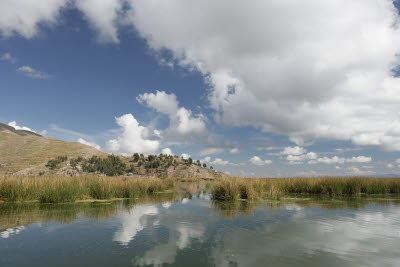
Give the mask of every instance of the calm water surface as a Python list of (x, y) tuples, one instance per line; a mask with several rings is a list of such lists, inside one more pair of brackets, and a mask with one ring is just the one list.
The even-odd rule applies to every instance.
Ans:
[(164, 196), (156, 199), (115, 201), (107, 203), (91, 203), (68, 205), (18, 204), (0, 204), (0, 266), (218, 266), (400, 266), (400, 202), (393, 200), (356, 201), (352, 200), (296, 200), (277, 203), (262, 203), (254, 204), (242, 202), (230, 205), (210, 202), (208, 195), (203, 193), (188, 197)]

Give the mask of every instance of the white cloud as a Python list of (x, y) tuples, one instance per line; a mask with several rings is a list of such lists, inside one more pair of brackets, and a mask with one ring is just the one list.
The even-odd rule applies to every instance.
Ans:
[(289, 161), (293, 163), (293, 162), (297, 161), (312, 160), (316, 160), (318, 156), (317, 155), (315, 152), (308, 152), (310, 153), (299, 155), (289, 155), (285, 158)]
[(357, 157), (353, 157), (350, 159), (345, 160), (348, 162), (359, 163), (365, 163), (373, 161), (371, 157), (359, 156)]
[(222, 166), (225, 166), (231, 164), (229, 161), (221, 159), (222, 158), (216, 158), (214, 161), (210, 162), (210, 164)]
[(204, 150), (202, 150), (199, 154), (200, 156), (211, 155), (220, 154), (224, 152), (224, 149), (222, 148), (208, 148)]
[(78, 142), (85, 145), (93, 147), (99, 150), (101, 150), (101, 147), (94, 142), (90, 142), (85, 140), (86, 139), (80, 138), (78, 138), (77, 142)]
[(35, 131), (34, 131), (30, 128), (25, 126), (21, 126), (17, 125), (17, 122), (15, 121), (11, 121), (13, 122), (9, 122), (8, 125), (16, 129), (17, 130), (24, 130), (36, 133)]
[(39, 134), (43, 136), (46, 136), (48, 132), (47, 130), (42, 130)]
[(164, 132), (166, 136), (170, 138), (173, 137), (175, 138), (184, 136), (188, 137), (200, 135), (205, 133), (206, 131), (205, 123), (201, 114), (196, 117), (192, 117), (192, 111), (187, 109), (183, 107), (179, 107), (179, 104), (174, 94), (168, 94), (163, 91), (158, 91), (155, 93), (146, 93), (142, 94), (137, 97), (138, 102), (156, 110), (156, 111), (164, 114), (169, 116), (170, 122), (169, 128)]
[(28, 77), (36, 79), (46, 79), (50, 78), (50, 75), (46, 73), (39, 71), (29, 66), (24, 66), (20, 67), (16, 70), (23, 73)]
[(341, 164), (345, 163), (345, 158), (335, 156), (331, 158), (327, 157), (319, 158), (318, 157), (317, 162), (327, 164), (334, 164), (338, 163)]
[(234, 148), (230, 150), (230, 153), (233, 154), (239, 154), (240, 152), (241, 151), (237, 148)]
[(75, 2), (77, 7), (82, 11), (92, 27), (99, 32), (99, 37), (98, 37), (101, 42), (119, 42), (118, 37), (117, 29), (118, 23), (118, 15), (122, 10), (123, 4), (122, 0), (79, 0)]
[(353, 166), (352, 166), (348, 168), (348, 174), (353, 175), (371, 175), (375, 173), (374, 171), (370, 170), (363, 170), (357, 167)]
[(163, 149), (162, 149), (161, 153), (165, 155), (173, 155), (173, 154), (170, 148), (165, 148)]
[(124, 155), (131, 155), (135, 153), (153, 154), (157, 152), (159, 148), (160, 142), (159, 140), (153, 140), (149, 138), (149, 132), (147, 128), (139, 124), (132, 114), (126, 114), (119, 117), (115, 118), (117, 123), (120, 127), (120, 135), (116, 139), (108, 140), (106, 143), (106, 151), (112, 153)]
[(26, 0), (2, 0), (0, 3), (0, 34), (6, 37), (10, 37), (16, 33), (26, 38), (33, 38), (38, 32), (41, 25), (52, 25), (56, 24), (60, 9), (67, 4), (68, 0), (42, 0), (38, 1)]
[(273, 163), (272, 162), (271, 160), (263, 160), (259, 157), (257, 156), (252, 157), (250, 160), (249, 159), (250, 163), (254, 164), (252, 165), (257, 165), (259, 166), (269, 164)]
[(209, 163), (211, 161), (211, 157), (207, 156), (208, 157), (204, 157), (206, 158), (199, 160), (203, 163)]
[(390, 164), (387, 164), (388, 169), (389, 168), (393, 168), (394, 166), (395, 165), (388, 163)]
[(331, 164), (335, 164), (354, 163), (364, 163), (371, 162), (373, 158), (369, 157), (361, 156), (349, 158), (346, 159), (346, 158), (334, 156), (330, 158), (328, 157), (319, 158), (315, 161), (319, 163)]
[(396, 158), (395, 163), (400, 164), (400, 158), (398, 159), (397, 160)]
[(184, 159), (189, 159), (191, 156), (189, 154), (183, 153), (182, 155), (181, 153), (181, 157)]
[(4, 54), (0, 57), (0, 61), (8, 61), (12, 63), (15, 63), (16, 61), (16, 59), (8, 52)]
[(155, 216), (159, 214), (158, 208), (154, 205), (136, 205), (131, 209), (127, 212), (122, 213), (118, 216), (121, 222), (121, 226), (120, 227), (113, 237), (113, 241), (119, 242), (122, 245), (128, 245), (130, 241), (134, 239), (138, 232), (142, 231), (148, 223), (148, 218), (151, 216)]
[(283, 151), (280, 153), (283, 155), (299, 155), (303, 154), (307, 152), (307, 150), (302, 147), (296, 146), (294, 147), (285, 147)]
[(210, 104), (216, 111), (217, 120), (230, 125), (258, 127), (264, 131), (289, 136), (297, 145), (313, 139), (333, 140), (349, 140), (358, 145), (373, 145), (389, 150), (400, 150), (400, 122), (398, 114), (400, 79), (393, 76), (391, 69), (399, 64), (400, 38), (399, 15), (391, 0), (327, 0), (283, 1), (279, 0), (265, 1), (164, 1), (159, 0), (137, 1), (131, 0), (132, 9), (128, 17), (153, 50), (170, 49), (177, 64), (202, 72), (211, 86), (209, 97)]

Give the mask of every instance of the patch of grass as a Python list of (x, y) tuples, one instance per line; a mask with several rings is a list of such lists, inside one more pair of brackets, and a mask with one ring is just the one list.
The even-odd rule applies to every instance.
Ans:
[(357, 178), (343, 178), (325, 177), (323, 178), (267, 178), (261, 179), (239, 178), (226, 178), (217, 180), (211, 191), (213, 200), (229, 200), (246, 199), (250, 200), (257, 199), (280, 199), (281, 197), (296, 194), (303, 194), (327, 196), (331, 197), (352, 196), (359, 196), (362, 194), (400, 194), (400, 178), (367, 178), (361, 177)]
[(135, 198), (167, 190), (173, 188), (176, 180), (172, 179), (146, 178), (118, 177), (108, 177), (90, 176), (70, 177), (48, 176), (26, 177), (4, 176), (0, 178), (0, 199), (7, 201), (25, 201), (38, 200), (42, 203), (60, 203), (73, 202), (77, 200), (90, 199)]

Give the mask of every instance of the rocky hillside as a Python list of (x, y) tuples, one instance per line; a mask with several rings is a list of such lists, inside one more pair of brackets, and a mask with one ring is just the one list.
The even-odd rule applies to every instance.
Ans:
[(65, 155), (69, 157), (76, 157), (80, 156), (88, 158), (94, 155), (103, 156), (107, 154), (92, 147), (73, 142), (67, 142), (48, 137), (42, 136), (32, 132), (23, 130), (16, 130), (12, 127), (5, 124), (0, 123), (0, 174), (13, 174), (18, 172), (29, 173), (29, 169), (37, 170), (39, 166), (43, 166), (50, 160), (55, 158), (60, 155)]
[(194, 162), (190, 159), (186, 160), (177, 156), (165, 155), (151, 155), (147, 156), (135, 154), (138, 156), (127, 157), (111, 155), (103, 156), (92, 156), (91, 158), (59, 156), (49, 161), (45, 164), (39, 165), (33, 168), (26, 169), (15, 174), (20, 175), (59, 175), (78, 176), (86, 174), (93, 174), (105, 176), (157, 177), (162, 178), (174, 177), (175, 178), (214, 178), (228, 176), (220, 172)]
[(92, 147), (73, 142), (67, 142), (48, 137), (42, 136), (32, 132), (19, 130), (15, 130), (13, 127), (0, 123), (0, 175), (4, 174), (11, 175), (62, 175), (77, 176), (89, 173), (112, 176), (116, 175), (129, 176), (139, 176), (189, 178), (189, 177), (212, 178), (228, 176), (202, 165), (198, 162), (194, 162), (190, 159), (186, 160), (177, 156), (163, 155), (151, 155), (147, 156), (136, 154), (131, 157), (114, 156), (100, 151)]

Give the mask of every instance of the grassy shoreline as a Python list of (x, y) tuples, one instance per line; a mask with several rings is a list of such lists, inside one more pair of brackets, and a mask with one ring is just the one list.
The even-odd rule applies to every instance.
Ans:
[[(218, 201), (255, 200), (277, 200), (298, 195), (307, 195), (329, 197), (341, 197), (345, 196), (358, 197), (364, 195), (377, 195), (400, 194), (400, 178), (336, 178), (332, 177), (318, 178), (222, 178), (209, 181), (197, 178), (177, 179), (169, 178), (165, 179), (155, 178), (150, 178), (87, 176), (72, 177), (50, 176), (0, 176), (0, 201), (11, 202), (69, 203), (74, 202), (86, 202), (117, 199), (141, 198), (155, 195), (159, 193), (173, 193), (181, 190), (182, 183), (192, 184), (190, 191), (200, 190), (199, 184), (202, 183), (202, 188), (210, 190), (212, 199)], [(187, 185), (185, 190), (189, 189)]]
[(241, 199), (251, 200), (264, 199), (274, 199), (278, 200), (283, 197), (288, 197), (298, 194), (318, 196), (340, 197), (345, 196), (357, 197), (363, 195), (377, 195), (400, 194), (400, 178), (374, 178), (356, 177), (352, 178), (348, 177), (324, 177), (322, 178), (231, 178), (219, 179), (213, 187), (211, 193), (213, 200), (229, 201), (233, 201)]
[(41, 203), (65, 203), (79, 201), (86, 201), (125, 198), (135, 198), (142, 197), (160, 192), (164, 192), (173, 190), (175, 185), (175, 179), (144, 178), (116, 177), (84, 176), (76, 177), (44, 176), (19, 177), (15, 176), (4, 176), (0, 178), (0, 200), (16, 202), (37, 201)]

